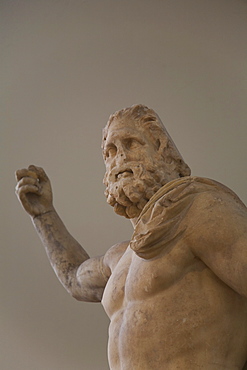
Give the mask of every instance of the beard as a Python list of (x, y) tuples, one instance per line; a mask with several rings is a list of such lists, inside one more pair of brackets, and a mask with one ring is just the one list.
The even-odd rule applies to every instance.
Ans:
[(105, 175), (104, 179), (104, 183), (106, 186), (105, 195), (109, 204), (114, 207), (114, 211), (118, 214), (130, 219), (130, 218), (134, 218), (139, 216), (142, 210), (151, 197), (165, 184), (171, 180), (170, 176), (165, 174), (163, 161), (157, 164), (146, 166), (137, 162), (130, 162), (125, 166), (121, 166), (121, 168), (115, 168)]

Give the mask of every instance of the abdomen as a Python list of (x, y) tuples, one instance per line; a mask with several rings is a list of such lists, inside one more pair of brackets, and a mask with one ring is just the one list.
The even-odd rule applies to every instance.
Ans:
[[(222, 370), (226, 368), (237, 370), (243, 368), (247, 353), (247, 308), (246, 301), (223, 283), (208, 270), (203, 272), (203, 276), (186, 276), (175, 284), (160, 292), (140, 300), (124, 301), (124, 305), (113, 317), (110, 329), (109, 356), (117, 360), (116, 364), (121, 364), (121, 370), (160, 370), (164, 368), (171, 370), (178, 368), (191, 370), (200, 368)], [(111, 367), (115, 370), (119, 367)]]

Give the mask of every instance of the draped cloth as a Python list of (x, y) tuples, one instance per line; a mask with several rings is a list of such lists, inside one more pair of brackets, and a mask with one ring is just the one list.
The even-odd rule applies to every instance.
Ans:
[[(215, 181), (204, 178), (189, 176), (171, 181), (157, 191), (144, 208), (138, 218), (136, 225), (130, 244), (131, 249), (140, 257), (146, 259), (154, 258), (162, 252), (181, 240), (186, 240), (191, 233), (194, 232), (193, 241), (200, 237), (201, 230), (209, 230), (211, 234), (216, 234), (224, 235), (224, 231), (222, 228), (231, 228), (236, 235), (241, 224), (241, 231), (244, 223), (247, 227), (247, 209), (235, 193), (223, 185)], [(223, 230), (221, 233), (220, 228)]]

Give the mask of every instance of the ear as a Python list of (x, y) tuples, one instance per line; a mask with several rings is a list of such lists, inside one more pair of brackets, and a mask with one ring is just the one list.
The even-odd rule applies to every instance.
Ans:
[(165, 152), (164, 151), (166, 147), (167, 149), (168, 139), (165, 135), (160, 135), (160, 137), (156, 140), (157, 150), (160, 155), (161, 155)]
[(153, 139), (153, 141), (158, 153), (161, 155), (163, 154), (165, 149), (167, 146), (168, 142), (168, 138), (160, 129), (160, 127), (156, 127), (153, 125), (154, 126), (149, 128), (150, 130), (151, 136)]

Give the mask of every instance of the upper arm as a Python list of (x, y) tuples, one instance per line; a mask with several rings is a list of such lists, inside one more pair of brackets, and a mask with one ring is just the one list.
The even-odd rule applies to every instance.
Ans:
[(124, 242), (115, 245), (108, 250), (105, 255), (97, 257), (90, 258), (82, 263), (77, 270), (72, 295), (77, 299), (82, 301), (93, 302), (100, 302), (102, 298), (106, 284), (114, 268), (119, 260), (122, 256), (128, 246), (128, 242)]
[(226, 197), (215, 197), (210, 194), (198, 200), (193, 206), (192, 213), (193, 224), (191, 227), (189, 239), (192, 251), (199, 258), (225, 283), (238, 293), (247, 297), (247, 212), (246, 207)]
[(98, 257), (90, 258), (82, 263), (79, 267), (76, 274), (73, 292), (73, 296), (77, 299), (82, 301), (93, 302), (100, 302), (107, 282), (110, 275), (110, 270), (104, 264), (104, 256), (100, 256)]
[(235, 291), (241, 295), (247, 297), (247, 233), (238, 237), (234, 242), (230, 243), (226, 240), (223, 248), (217, 245), (217, 241), (208, 248), (202, 249), (196, 253), (205, 264), (225, 283)]

